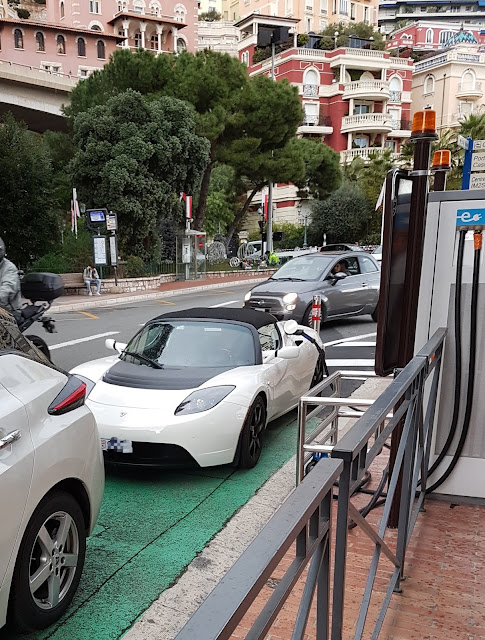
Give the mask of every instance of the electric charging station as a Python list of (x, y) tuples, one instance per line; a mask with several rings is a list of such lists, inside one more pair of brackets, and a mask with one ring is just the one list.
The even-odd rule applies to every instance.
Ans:
[[(438, 408), (431, 450), (430, 464), (434, 462), (446, 446), (447, 453), (429, 478), (428, 484), (430, 488), (452, 463), (465, 427), (467, 396), (471, 393), (471, 404), (466, 436), (452, 472), (434, 492), (454, 496), (462, 496), (485, 499), (485, 397), (483, 379), (485, 372), (485, 275), (483, 252), (478, 252), (480, 260), (477, 267), (474, 231), (485, 229), (485, 190), (433, 192), (429, 194), (427, 212), (415, 344), (416, 353), (438, 328), (444, 326), (448, 328), (438, 401)], [(472, 300), (473, 273), (477, 270), (475, 300)], [(455, 301), (458, 286), (457, 314), (455, 318)], [(469, 392), (470, 377), (475, 386)], [(455, 433), (451, 440), (450, 431), (453, 427)], [(470, 344), (474, 351), (470, 355)]]

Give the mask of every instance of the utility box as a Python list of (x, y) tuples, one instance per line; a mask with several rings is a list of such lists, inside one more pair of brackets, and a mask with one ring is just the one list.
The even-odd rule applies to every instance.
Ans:
[[(434, 433), (430, 453), (430, 465), (442, 450), (450, 432), (455, 401), (456, 367), (455, 302), (455, 290), (457, 282), (458, 250), (460, 231), (466, 232), (462, 263), (460, 328), (462, 369), (459, 410), (456, 433), (448, 452), (437, 469), (428, 480), (429, 487), (439, 478), (452, 462), (463, 425), (470, 368), (470, 347), (472, 304), (471, 292), (474, 267), (474, 230), (485, 226), (485, 190), (435, 192), (429, 193), (415, 344), (415, 352), (419, 351), (437, 329), (446, 326), (448, 331), (446, 339)], [(447, 479), (433, 492), (453, 496), (485, 499), (485, 278), (484, 251), (482, 251), (478, 285), (476, 345), (475, 352), (475, 377), (471, 413), (468, 431), (464, 445), (455, 467)]]
[(204, 278), (206, 275), (206, 233), (194, 230), (186, 230), (184, 233), (177, 236), (176, 253), (176, 276), (177, 280), (195, 280)]

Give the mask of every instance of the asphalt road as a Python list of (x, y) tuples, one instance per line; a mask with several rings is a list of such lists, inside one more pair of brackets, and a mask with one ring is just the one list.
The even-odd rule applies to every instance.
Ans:
[[(7, 640), (118, 640), (161, 593), (170, 586), (239, 508), (243, 506), (270, 477), (294, 455), (296, 447), (296, 410), (269, 424), (260, 461), (255, 468), (245, 471), (226, 466), (203, 469), (172, 471), (137, 469), (131, 470), (107, 468), (105, 496), (96, 528), (88, 543), (85, 567), (78, 592), (68, 613), (56, 624), (44, 631), (24, 636), (5, 634)], [(52, 359), (66, 370), (82, 362), (109, 355), (103, 341), (109, 336), (125, 342), (148, 320), (164, 312), (198, 306), (240, 306), (248, 287), (239, 285), (228, 288), (108, 308), (93, 308), (86, 312), (56, 313), (58, 333), (51, 335), (39, 332), (52, 348)], [(375, 325), (368, 316), (324, 325), (320, 334), (327, 344), (327, 357), (331, 368), (373, 368)], [(343, 395), (348, 395), (360, 382), (343, 383)]]

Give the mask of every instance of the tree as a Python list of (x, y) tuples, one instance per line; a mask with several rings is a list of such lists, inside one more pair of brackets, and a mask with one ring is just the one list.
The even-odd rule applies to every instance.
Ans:
[(204, 229), (208, 234), (213, 236), (217, 233), (221, 233), (225, 235), (226, 228), (234, 219), (235, 214), (238, 202), (238, 186), (233, 168), (228, 165), (219, 164), (214, 167), (212, 172), (208, 197), (205, 215)]
[(339, 34), (336, 41), (337, 47), (347, 47), (349, 44), (349, 36), (355, 36), (362, 39), (370, 40), (370, 49), (385, 50), (385, 40), (382, 34), (374, 29), (371, 25), (361, 22), (353, 22), (349, 24), (340, 23), (336, 24), (331, 24), (321, 31), (322, 39), (320, 42), (320, 48), (327, 50), (335, 49), (335, 31)]
[(308, 243), (317, 245), (322, 243), (323, 234), (327, 233), (327, 240), (331, 242), (350, 242), (359, 241), (366, 232), (370, 211), (367, 199), (358, 186), (352, 182), (344, 181), (340, 187), (324, 201), (319, 201), (314, 204), (311, 224), (308, 230)]
[(220, 13), (219, 13), (214, 9), (212, 8), (205, 12), (203, 12), (198, 16), (198, 20), (201, 21), (212, 22), (216, 21), (220, 21), (222, 17)]
[(471, 114), (466, 117), (461, 123), (459, 132), (462, 136), (466, 137), (470, 137), (473, 139), (485, 139), (485, 113), (481, 113), (479, 114)]
[(71, 167), (75, 184), (79, 187), (80, 198), (89, 206), (107, 207), (118, 213), (120, 248), (123, 253), (138, 256), (144, 259), (154, 258), (159, 255), (159, 225), (162, 220), (170, 220), (175, 226), (182, 210), (178, 198), (180, 191), (195, 192), (208, 158), (209, 143), (195, 133), (195, 114), (190, 106), (174, 98), (161, 97), (148, 100), (132, 89), (109, 99), (106, 105), (99, 105), (77, 115), (74, 120), (74, 142), (77, 148)]
[(301, 155), (304, 163), (304, 174), (303, 179), (295, 182), (300, 191), (299, 196), (306, 198), (310, 196), (316, 199), (323, 200), (332, 192), (340, 186), (342, 178), (338, 154), (326, 144), (303, 138), (299, 139), (294, 138), (289, 144), (294, 146)]
[(25, 267), (49, 249), (57, 239), (57, 225), (53, 210), (55, 203), (52, 191), (52, 166), (49, 156), (41, 138), (28, 130), (24, 124), (16, 122), (11, 114), (0, 117), (0, 235), (7, 245), (8, 257), (19, 266)]

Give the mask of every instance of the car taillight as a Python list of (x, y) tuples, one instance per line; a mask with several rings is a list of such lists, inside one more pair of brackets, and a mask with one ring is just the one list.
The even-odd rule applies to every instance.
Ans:
[(70, 376), (66, 384), (48, 408), (48, 413), (51, 415), (61, 415), (77, 408), (84, 404), (86, 395), (86, 384), (74, 376)]

